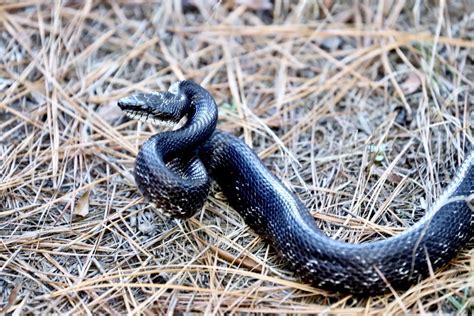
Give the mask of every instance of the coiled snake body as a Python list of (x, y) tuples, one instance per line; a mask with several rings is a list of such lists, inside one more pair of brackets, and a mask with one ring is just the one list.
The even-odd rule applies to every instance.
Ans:
[(156, 134), (143, 144), (136, 159), (135, 180), (144, 197), (159, 210), (174, 217), (187, 218), (202, 208), (207, 198), (210, 186), (208, 175), (215, 180), (232, 206), (252, 229), (271, 243), (290, 265), (295, 274), (314, 286), (328, 290), (367, 295), (387, 291), (389, 285), (395, 288), (403, 288), (427, 276), (430, 268), (435, 269), (444, 265), (471, 239), (473, 230), (474, 150), (468, 153), (452, 182), (420, 221), (399, 235), (383, 240), (359, 244), (351, 244), (331, 239), (320, 230), (309, 212), (298, 198), (270, 173), (253, 151), (239, 139), (215, 128), (217, 119), (217, 107), (214, 100), (207, 90), (190, 81), (181, 81), (172, 85), (168, 92), (135, 95), (121, 99), (118, 104), (129, 117), (147, 120), (175, 123), (187, 115), (187, 121), (180, 129)]

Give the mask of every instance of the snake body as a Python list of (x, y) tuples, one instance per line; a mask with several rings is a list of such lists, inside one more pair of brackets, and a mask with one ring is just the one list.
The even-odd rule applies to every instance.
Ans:
[(319, 228), (310, 213), (299, 199), (282, 184), (264, 165), (251, 148), (236, 137), (215, 128), (217, 120), (217, 106), (209, 92), (193, 81), (179, 81), (171, 86), (168, 92), (135, 95), (121, 99), (118, 104), (130, 117), (146, 120), (159, 120), (174, 124), (186, 115), (187, 122), (179, 129), (156, 134), (144, 143), (137, 156), (134, 175), (137, 184), (144, 197), (159, 210), (174, 217), (185, 218), (200, 210), (206, 201), (210, 186), (209, 176), (218, 184), (230, 204), (253, 230), (269, 242), (288, 263), (291, 270), (304, 281), (318, 288), (361, 295), (379, 294), (392, 288), (404, 288), (427, 276), (429, 272), (443, 266), (461, 250), (473, 236), (474, 151), (470, 151), (450, 184), (421, 220), (401, 234), (382, 240), (359, 244), (346, 243), (329, 238)]

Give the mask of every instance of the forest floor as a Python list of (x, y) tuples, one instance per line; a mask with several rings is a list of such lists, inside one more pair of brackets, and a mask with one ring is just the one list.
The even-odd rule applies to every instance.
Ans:
[(361, 298), (329, 292), (301, 283), (269, 245), (252, 232), (215, 186), (204, 209), (186, 221), (170, 219), (155, 212), (142, 198), (135, 185), (132, 173), (138, 148), (148, 137), (164, 129), (126, 118), (116, 105), (118, 99), (136, 92), (166, 90), (175, 80), (190, 79), (201, 84), (213, 94), (219, 107), (219, 127), (238, 136), (254, 148), (267, 167), (298, 195), (327, 235), (336, 239), (356, 243), (389, 237), (405, 230), (421, 217), (449, 183), (473, 142), (474, 90), (474, 6), (472, 1), (354, 1), (321, 1), (182, 0), (129, 4), (125, 1), (1, 1), (0, 10), (0, 313), (11, 313), (138, 314), (195, 312), (208, 313), (321, 313), (332, 314), (473, 313), (474, 253), (472, 241), (445, 267), (405, 291), (394, 291), (375, 297)]

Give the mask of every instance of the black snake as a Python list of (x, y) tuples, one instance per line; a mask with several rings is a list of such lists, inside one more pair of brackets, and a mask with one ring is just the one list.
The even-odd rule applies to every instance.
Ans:
[(236, 137), (216, 129), (217, 115), (217, 106), (209, 92), (193, 81), (179, 81), (171, 86), (169, 91), (147, 94), (138, 94), (119, 100), (118, 105), (130, 117), (148, 121), (174, 124), (186, 115), (187, 121), (181, 128), (156, 134), (144, 143), (137, 156), (134, 174), (137, 185), (144, 196), (158, 210), (174, 217), (187, 218), (202, 208), (207, 198), (210, 186), (209, 175), (221, 188), (229, 203), (255, 232), (270, 242), (289, 264), (297, 276), (316, 287), (337, 291), (364, 295), (381, 293), (387, 290), (389, 285), (395, 288), (404, 288), (429, 274), (430, 269), (436, 269), (447, 263), (471, 239), (473, 230), (474, 170), (474, 150), (470, 151), (450, 184), (422, 219), (404, 232), (391, 238), (360, 244), (346, 243), (329, 238), (319, 229), (310, 213), (299, 199), (274, 177), (250, 148)]

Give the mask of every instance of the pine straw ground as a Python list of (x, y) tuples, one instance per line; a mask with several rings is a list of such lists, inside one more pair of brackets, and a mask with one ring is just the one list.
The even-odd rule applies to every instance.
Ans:
[(400, 1), (391, 5), (363, 0), (350, 5), (324, 1), (221, 1), (174, 1), (129, 5), (115, 1), (54, 3), (47, 1), (8, 2), (0, 5), (0, 94), (0, 306), (4, 312), (45, 313), (156, 313), (192, 311), (209, 313), (252, 312), (361, 314), (441, 312), (472, 313), (474, 266), (472, 242), (445, 268), (406, 291), (364, 299), (330, 293), (299, 283), (267, 244), (259, 239), (227, 205), (216, 187), (204, 209), (187, 221), (173, 221), (153, 212), (142, 200), (130, 174), (140, 144), (162, 128), (125, 119), (116, 106), (117, 99), (137, 91), (165, 90), (177, 79), (191, 79), (203, 84), (215, 96), (220, 110), (220, 128), (239, 135), (256, 150), (269, 168), (300, 196), (327, 234), (342, 241), (361, 242), (395, 235), (419, 219), (446, 185), (472, 143), (472, 125), (474, 114), (474, 9), (471, 1), (434, 2)]

